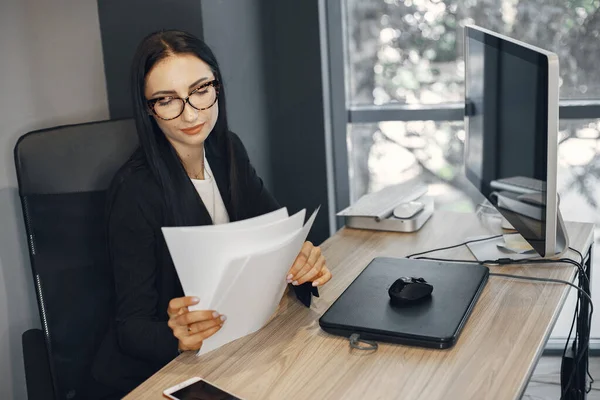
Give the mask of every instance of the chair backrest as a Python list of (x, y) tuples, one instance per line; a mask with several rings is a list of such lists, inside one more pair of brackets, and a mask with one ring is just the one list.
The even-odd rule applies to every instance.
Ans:
[(128, 119), (64, 126), (27, 133), (20, 138), (15, 147), (15, 161), (34, 282), (43, 330), (45, 334), (56, 399), (82, 399), (84, 386), (90, 382), (91, 365), (97, 349), (108, 327), (113, 287), (107, 251), (105, 217), (105, 196), (112, 177), (139, 145), (133, 120)]

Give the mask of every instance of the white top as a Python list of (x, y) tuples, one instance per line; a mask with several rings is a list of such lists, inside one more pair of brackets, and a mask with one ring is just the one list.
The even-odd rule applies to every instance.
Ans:
[(214, 224), (222, 224), (230, 222), (228, 214), (211, 169), (206, 158), (204, 159), (205, 171), (205, 180), (195, 179), (190, 179), (201, 198)]

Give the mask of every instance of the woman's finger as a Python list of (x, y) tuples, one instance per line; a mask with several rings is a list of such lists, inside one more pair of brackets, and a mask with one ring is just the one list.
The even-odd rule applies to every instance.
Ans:
[(296, 258), (292, 266), (289, 271), (287, 278), (290, 283), (292, 278), (304, 267), (311, 253), (311, 251), (314, 246), (310, 241), (306, 241), (303, 246), (300, 252)]
[(208, 321), (204, 321), (192, 324), (188, 326), (188, 331), (192, 334), (198, 333), (212, 328), (221, 325), (225, 322), (226, 318), (223, 314), (222, 316)]
[(213, 335), (217, 332), (222, 328), (222, 325), (217, 326), (203, 331), (194, 335), (202, 335), (199, 337), (202, 337), (202, 340), (205, 340)]
[(199, 322), (206, 321), (217, 318), (221, 315), (219, 313), (213, 310), (200, 310), (198, 311), (194, 311), (182, 314), (174, 318), (177, 325), (184, 326), (190, 325)]
[(184, 297), (175, 298), (171, 299), (169, 303), (167, 312), (170, 317), (179, 314), (181, 309), (185, 307), (191, 306), (199, 303), (199, 298), (192, 296), (188, 296)]
[(321, 255), (321, 251), (320, 247), (313, 247), (310, 255), (305, 265), (292, 279), (292, 284), (299, 284), (300, 280), (314, 267)]
[(313, 281), (312, 286), (320, 286), (328, 282), (332, 277), (332, 275), (326, 265), (322, 268), (321, 272), (321, 276)]
[(317, 277), (321, 275), (321, 271), (325, 264), (325, 258), (322, 254), (315, 264), (312, 269), (311, 269), (305, 274), (300, 278), (297, 280), (297, 284), (300, 285), (306, 282), (308, 282), (313, 281), (315, 277)]

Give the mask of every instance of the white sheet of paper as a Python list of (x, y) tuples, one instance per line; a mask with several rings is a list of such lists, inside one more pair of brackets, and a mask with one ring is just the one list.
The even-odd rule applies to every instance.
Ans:
[[(252, 251), (233, 261), (225, 269), (224, 273), (220, 282), (214, 293), (218, 293), (222, 295), (212, 297), (214, 298), (209, 307), (209, 309), (214, 309), (222, 303), (224, 297), (229, 291), (231, 287), (238, 278), (248, 260), (244, 257), (254, 254), (258, 255), (261, 251)], [(297, 233), (305, 238), (300, 242), (300, 247), (294, 256), (298, 255), (302, 245), (308, 234), (320, 209), (320, 205), (313, 213), (302, 229), (297, 231), (290, 235), (285, 236), (279, 239), (279, 241), (273, 241), (272, 246), (264, 250), (266, 251), (279, 248), (291, 242)], [(288, 270), (293, 265), (290, 263)]]
[(286, 285), (286, 275), (296, 257), (299, 253), (319, 210), (317, 209), (311, 216), (303, 228), (292, 234), (287, 236), (284, 242), (258, 253), (250, 254), (232, 261), (228, 268), (237, 272), (237, 276), (223, 288), (223, 292), (219, 289), (215, 298), (214, 309), (220, 313), (227, 316), (227, 320), (219, 332), (204, 341), (203, 345), (197, 355), (202, 355), (232, 341), (254, 332), (262, 328), (275, 311), (283, 295)]
[[(271, 241), (268, 248), (254, 249), (249, 251), (244, 254), (240, 254), (238, 258), (228, 259), (228, 264), (224, 267), (219, 281), (215, 286), (212, 297), (210, 302), (204, 305), (204, 309), (213, 310), (217, 310), (216, 308), (221, 301), (222, 297), (227, 293), (229, 289), (238, 278), (242, 270), (245, 268), (249, 258), (253, 254), (261, 254), (261, 252), (265, 252), (284, 247), (296, 236), (301, 233), (302, 228), (297, 230), (289, 234), (277, 238)], [(285, 284), (285, 276), (283, 280)]]
[(185, 231), (203, 230), (205, 231), (209, 230), (211, 231), (220, 230), (230, 230), (254, 228), (262, 226), (268, 225), (274, 222), (280, 221), (289, 217), (287, 208), (284, 207), (277, 210), (256, 217), (224, 224), (199, 226), (183, 227), (179, 228)]
[(305, 217), (305, 210), (301, 210), (292, 217), (276, 220), (265, 225), (256, 225), (250, 224), (250, 228), (240, 229), (214, 229), (210, 226), (189, 228), (185, 227), (174, 227), (162, 228), (163, 233), (181, 283), (186, 296), (196, 296), (200, 298), (200, 303), (189, 310), (200, 310), (208, 308), (225, 268), (230, 264), (231, 260), (269, 247), (301, 228)]

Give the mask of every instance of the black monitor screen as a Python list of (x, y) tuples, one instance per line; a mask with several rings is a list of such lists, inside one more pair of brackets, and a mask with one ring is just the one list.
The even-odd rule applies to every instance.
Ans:
[(468, 178), (519, 232), (539, 254), (544, 254), (546, 229), (546, 194), (548, 139), (548, 62), (545, 56), (532, 50), (467, 27), (465, 60), (466, 82), (466, 102), (467, 142), (465, 158), (465, 170)]

